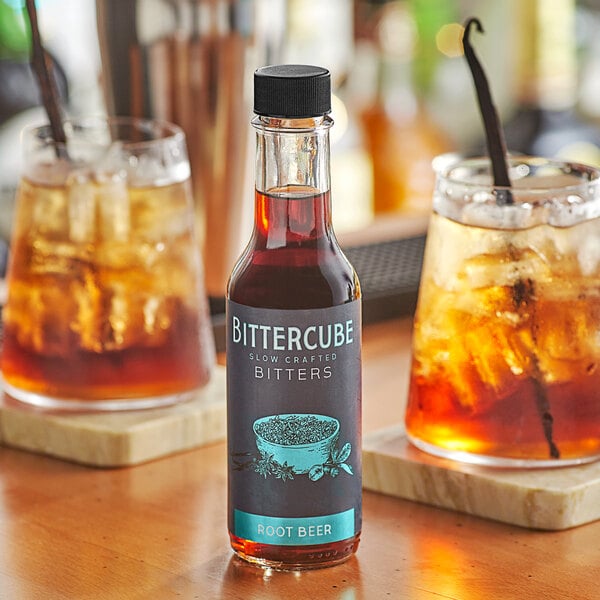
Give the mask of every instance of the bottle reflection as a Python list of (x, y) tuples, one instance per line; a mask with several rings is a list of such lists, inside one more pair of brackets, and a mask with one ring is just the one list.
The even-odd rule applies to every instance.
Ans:
[(224, 600), (234, 597), (238, 594), (240, 589), (244, 589), (246, 598), (259, 598), (263, 600), (280, 600), (285, 597), (292, 598), (302, 598), (317, 597), (321, 600), (362, 600), (364, 597), (361, 581), (360, 565), (358, 559), (354, 556), (342, 566), (314, 571), (305, 571), (283, 572), (270, 569), (261, 569), (247, 563), (236, 557), (232, 556), (223, 575), (220, 598)]

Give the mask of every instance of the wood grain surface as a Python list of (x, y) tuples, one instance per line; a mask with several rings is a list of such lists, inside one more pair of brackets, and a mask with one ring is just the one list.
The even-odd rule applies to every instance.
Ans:
[[(0, 598), (9, 600), (116, 599), (208, 599), (247, 600), (340, 599), (480, 600), (499, 599), (591, 600), (599, 597), (600, 559), (600, 522), (560, 532), (540, 532), (503, 524), (369, 492), (364, 493), (364, 526), (360, 550), (350, 561), (333, 568), (297, 573), (280, 573), (248, 566), (232, 556), (226, 534), (226, 468), (225, 445), (220, 443), (134, 467), (102, 470), (0, 447)], [(407, 375), (410, 322), (402, 320), (368, 326), (364, 336), (364, 429), (369, 432), (401, 421)]]

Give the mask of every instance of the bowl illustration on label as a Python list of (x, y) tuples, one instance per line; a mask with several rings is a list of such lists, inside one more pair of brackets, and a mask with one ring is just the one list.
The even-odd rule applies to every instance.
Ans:
[(307, 473), (316, 465), (323, 465), (329, 461), (338, 437), (340, 428), (339, 421), (332, 417), (316, 414), (281, 414), (263, 417), (254, 421), (253, 428), (256, 438), (256, 445), (262, 456), (269, 456), (280, 465), (286, 465), (292, 468), (294, 473), (300, 474)]
[(338, 420), (327, 415), (294, 413), (265, 416), (254, 421), (253, 426), (258, 452), (236, 450), (231, 453), (232, 467), (234, 471), (253, 471), (265, 478), (272, 477), (285, 481), (295, 479), (295, 475), (306, 475), (311, 481), (316, 482), (326, 475), (335, 478), (342, 472), (350, 476), (354, 475), (353, 467), (348, 461), (353, 450), (349, 441), (338, 447), (340, 424)]

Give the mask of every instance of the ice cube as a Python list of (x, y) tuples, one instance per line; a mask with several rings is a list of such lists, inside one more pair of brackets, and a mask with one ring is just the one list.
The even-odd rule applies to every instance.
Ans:
[(583, 275), (588, 276), (597, 272), (600, 261), (600, 239), (595, 235), (583, 235), (579, 240), (577, 251), (577, 256), (580, 269)]
[(128, 241), (130, 228), (130, 219), (129, 196), (127, 187), (128, 183), (129, 156), (123, 150), (123, 142), (117, 141), (110, 144), (104, 154), (94, 161), (92, 168), (95, 186), (97, 223), (97, 237), (105, 241)]
[[(512, 260), (511, 252), (521, 253), (523, 248), (532, 243), (536, 248), (535, 252), (542, 256), (543, 241), (535, 241), (536, 229), (519, 232), (489, 229), (461, 224), (435, 215), (431, 221), (427, 244), (426, 261), (423, 268), (424, 274), (432, 273), (437, 285), (448, 290), (454, 290), (473, 285), (493, 285), (511, 284), (521, 269), (516, 269), (510, 264)], [(481, 270), (484, 280), (478, 275), (474, 275), (472, 279), (464, 274), (473, 260), (472, 270)], [(490, 274), (486, 275), (485, 270), (490, 270)]]
[(468, 364), (473, 366), (477, 374), (476, 379), (500, 397), (508, 394), (517, 384), (518, 379), (524, 376), (529, 368), (530, 340), (523, 336), (526, 331), (503, 326), (498, 323), (494, 326), (484, 326), (465, 333), (460, 343), (464, 346), (469, 356)]
[(522, 379), (526, 377), (530, 368), (530, 347), (531, 341), (526, 329), (506, 322), (496, 322), (492, 314), (475, 317), (471, 314), (459, 311), (448, 311), (436, 331), (429, 322), (420, 322), (416, 330), (414, 345), (415, 356), (420, 358), (422, 372), (427, 377), (436, 377), (436, 371), (440, 371), (442, 378), (454, 388), (457, 394), (457, 402), (475, 414), (487, 410), (489, 403), (500, 397), (505, 397), (514, 391)]
[(103, 295), (98, 277), (97, 272), (88, 265), (82, 265), (79, 275), (71, 284), (70, 294), (74, 300), (76, 308), (73, 312), (70, 328), (77, 335), (80, 347), (93, 352), (99, 352), (103, 349), (99, 339), (102, 326), (102, 317)]
[(125, 281), (112, 287), (113, 294), (110, 301), (108, 314), (106, 314), (108, 326), (104, 328), (104, 335), (102, 341), (103, 346), (108, 350), (119, 350), (134, 344), (139, 334), (140, 327), (138, 321), (139, 308), (136, 304), (135, 299), (135, 295), (130, 287), (129, 290)]
[(80, 346), (89, 351), (100, 352), (121, 350), (140, 343), (143, 333), (142, 313), (135, 282), (105, 278), (101, 279), (93, 269), (84, 270), (84, 279), (73, 283), (73, 295), (77, 304), (77, 310), (71, 326), (74, 332), (78, 335)]
[(527, 203), (511, 205), (499, 205), (488, 202), (484, 203), (479, 203), (473, 202), (465, 205), (462, 212), (462, 222), (466, 224), (481, 227), (510, 230), (527, 228), (542, 222), (543, 216), (540, 210), (535, 211), (533, 206)]
[(102, 179), (104, 175), (109, 175), (113, 173), (117, 173), (121, 171), (126, 172), (129, 165), (129, 157), (124, 151), (124, 145), (122, 141), (113, 141), (108, 147), (104, 153), (93, 161), (94, 172), (99, 179)]
[[(548, 228), (551, 236), (555, 251), (555, 255), (552, 259), (554, 269), (556, 273), (567, 280), (577, 278), (581, 275), (588, 277), (596, 275), (600, 277), (600, 242), (598, 238), (598, 230), (599, 224), (597, 220), (592, 220), (570, 227), (559, 228), (555, 227)], [(553, 293), (557, 291), (562, 292), (554, 289)]]
[(157, 156), (149, 155), (143, 155), (136, 158), (134, 169), (132, 164), (129, 172), (129, 178), (133, 187), (153, 187), (159, 185), (164, 185), (166, 176), (165, 167)]
[(538, 252), (533, 248), (518, 252), (513, 259), (509, 256), (500, 257), (496, 256), (479, 256), (464, 262), (464, 276), (467, 287), (472, 289), (502, 286), (512, 286), (521, 281), (530, 281), (535, 282), (548, 280), (551, 276), (550, 266), (544, 255)]
[[(582, 181), (576, 178), (572, 178), (573, 189), (566, 187), (562, 193), (558, 193), (548, 201), (548, 223), (554, 226), (561, 227), (568, 227), (594, 219), (600, 216), (600, 199), (596, 191), (596, 186), (591, 186), (586, 188)], [(565, 185), (569, 184), (568, 180)], [(578, 186), (577, 190), (574, 186)]]
[(143, 307), (144, 329), (148, 339), (147, 344), (151, 346), (156, 346), (164, 343), (166, 336), (176, 317), (177, 303), (173, 298), (163, 298), (155, 296), (150, 296), (145, 302)]
[(66, 184), (68, 200), (69, 239), (76, 243), (94, 242), (95, 234), (96, 204), (96, 185), (93, 179), (92, 174), (88, 169), (77, 169), (69, 174)]
[(98, 225), (99, 235), (103, 241), (112, 241), (123, 242), (128, 241), (130, 235), (131, 223), (130, 204), (126, 173), (122, 171), (111, 172), (107, 171), (96, 171), (96, 193), (98, 208), (99, 221)]

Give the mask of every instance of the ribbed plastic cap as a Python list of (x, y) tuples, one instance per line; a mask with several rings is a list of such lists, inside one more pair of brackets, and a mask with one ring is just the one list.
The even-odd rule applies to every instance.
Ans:
[(330, 74), (328, 70), (319, 66), (287, 64), (262, 67), (256, 70), (254, 74), (254, 112), (259, 115), (280, 118), (307, 118), (325, 115), (331, 111), (331, 91)]

